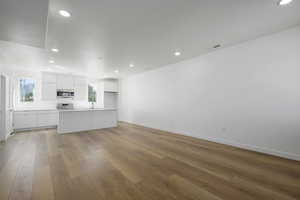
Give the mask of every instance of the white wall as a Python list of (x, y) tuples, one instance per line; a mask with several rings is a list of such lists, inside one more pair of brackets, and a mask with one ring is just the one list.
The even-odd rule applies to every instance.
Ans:
[(193, 59), (167, 66), (140, 74), (121, 80), (120, 105), (120, 120), (155, 128), (242, 147), (294, 159), (300, 160), (300, 53), (300, 26), (289, 30), (231, 47), (222, 49)]

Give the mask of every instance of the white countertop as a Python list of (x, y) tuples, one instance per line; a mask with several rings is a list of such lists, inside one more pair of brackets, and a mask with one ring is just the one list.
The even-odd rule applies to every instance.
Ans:
[(118, 110), (115, 108), (93, 108), (95, 109), (89, 108), (76, 108), (72, 109), (22, 109), (14, 110), (14, 112), (43, 112), (52, 111), (67, 112), (71, 112), (88, 111), (97, 111), (114, 110)]
[(93, 108), (95, 109), (89, 108), (78, 108), (76, 109), (77, 108), (73, 109), (59, 110), (57, 111), (61, 112), (75, 112), (90, 111), (101, 111), (114, 110), (118, 110), (115, 108)]
[(30, 112), (45, 111), (59, 111), (56, 109), (15, 109), (14, 112)]

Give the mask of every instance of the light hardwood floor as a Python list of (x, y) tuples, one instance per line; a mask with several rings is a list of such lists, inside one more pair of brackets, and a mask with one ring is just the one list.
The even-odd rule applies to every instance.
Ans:
[(192, 200), (196, 199), (203, 200), (245, 200), (256, 199), (263, 200), (276, 199), (281, 200), (300, 199), (300, 162), (293, 161), (253, 152), (193, 138), (136, 126), (124, 123), (120, 123), (118, 128), (62, 135), (57, 135), (54, 129), (19, 133), (12, 137), (5, 143), (0, 144), (0, 200), (97, 200), (185, 200)]

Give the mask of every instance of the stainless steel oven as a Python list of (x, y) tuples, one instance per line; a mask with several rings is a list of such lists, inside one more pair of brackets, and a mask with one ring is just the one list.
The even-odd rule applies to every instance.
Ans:
[(72, 103), (58, 103), (57, 105), (57, 109), (62, 110), (70, 110), (74, 109), (74, 107)]
[(74, 90), (70, 90), (72, 89), (68, 90), (57, 90), (57, 98), (69, 98), (73, 99), (74, 97)]

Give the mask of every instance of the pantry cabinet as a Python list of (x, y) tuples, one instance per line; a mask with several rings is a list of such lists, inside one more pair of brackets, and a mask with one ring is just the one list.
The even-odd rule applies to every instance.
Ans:
[(79, 101), (87, 101), (88, 92), (88, 88), (87, 79), (82, 77), (76, 76), (73, 77), (74, 83), (74, 100)]
[(57, 86), (56, 81), (57, 83), (57, 78), (56, 74), (52, 73), (43, 73), (42, 76), (41, 94), (41, 99), (44, 101), (55, 101), (56, 99), (56, 94)]

